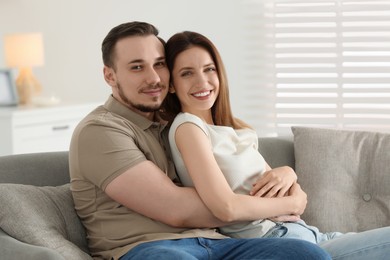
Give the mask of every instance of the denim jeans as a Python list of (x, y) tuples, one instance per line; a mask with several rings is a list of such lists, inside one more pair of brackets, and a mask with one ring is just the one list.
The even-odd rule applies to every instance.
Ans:
[(385, 227), (367, 231), (356, 233), (346, 233), (334, 232), (322, 233), (315, 227), (307, 225), (302, 221), (298, 222), (292, 223), (279, 223), (265, 235), (265, 237), (294, 238), (306, 240), (317, 244), (331, 255), (333, 260), (359, 260), (374, 259), (379, 260), (390, 259), (390, 227)]
[(150, 259), (175, 260), (205, 259), (212, 260), (242, 260), (249, 259), (253, 260), (257, 259), (270, 260), (283, 260), (287, 259), (292, 260), (297, 259), (301, 260), (310, 259), (316, 260), (327, 259), (331, 259), (327, 253), (319, 247), (306, 241), (293, 239), (265, 238), (243, 239), (236, 239), (232, 238), (220, 239), (192, 238), (184, 238), (186, 239), (156, 241), (144, 243), (137, 246), (119, 259), (122, 260), (146, 260)]
[(276, 226), (267, 232), (264, 236), (269, 238), (273, 237), (284, 238), (294, 238), (308, 241), (313, 243), (318, 244), (322, 242), (330, 240), (343, 235), (344, 234), (339, 232), (335, 232), (321, 233), (316, 227), (308, 225), (302, 220), (295, 222), (284, 222), (276, 223)]

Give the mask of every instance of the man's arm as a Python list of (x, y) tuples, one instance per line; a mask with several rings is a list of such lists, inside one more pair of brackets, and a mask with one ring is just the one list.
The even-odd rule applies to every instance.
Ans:
[(186, 187), (178, 187), (155, 165), (150, 161), (144, 161), (132, 167), (109, 183), (105, 190), (106, 194), (114, 200), (128, 208), (148, 217), (174, 227), (197, 227), (201, 228), (222, 226), (226, 224), (215, 217), (205, 205), (200, 198), (194, 188)]

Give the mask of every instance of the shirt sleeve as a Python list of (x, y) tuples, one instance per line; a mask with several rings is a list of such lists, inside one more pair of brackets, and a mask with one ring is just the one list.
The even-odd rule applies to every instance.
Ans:
[(130, 132), (115, 126), (96, 123), (87, 125), (80, 131), (79, 135), (77, 148), (79, 156), (79, 170), (85, 178), (103, 190), (105, 190), (106, 186), (115, 178), (131, 167), (141, 162), (146, 160), (144, 153), (139, 148), (136, 143), (135, 137)]

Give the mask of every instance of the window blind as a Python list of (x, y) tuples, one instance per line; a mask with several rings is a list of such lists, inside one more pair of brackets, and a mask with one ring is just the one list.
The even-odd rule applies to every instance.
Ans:
[(243, 119), (254, 127), (260, 136), (291, 135), (290, 127), (293, 125), (381, 131), (390, 133), (390, 0), (375, 1), (347, 0), (243, 0), (243, 9), (245, 14), (243, 35), (244, 41), (244, 66), (243, 83), (246, 113)]

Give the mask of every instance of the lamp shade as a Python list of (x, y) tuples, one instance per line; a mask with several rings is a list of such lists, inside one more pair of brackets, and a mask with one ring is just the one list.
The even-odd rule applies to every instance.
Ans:
[(6, 65), (10, 67), (16, 67), (20, 68), (27, 67), (42, 66), (44, 63), (44, 57), (43, 38), (41, 33), (26, 33), (24, 34), (14, 34), (6, 35), (4, 39), (5, 59)]

